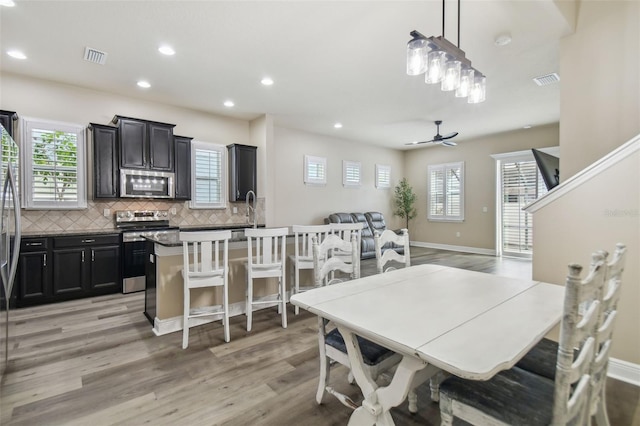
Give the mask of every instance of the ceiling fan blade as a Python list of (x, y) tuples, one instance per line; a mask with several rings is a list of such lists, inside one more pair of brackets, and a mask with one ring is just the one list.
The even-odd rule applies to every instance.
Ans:
[(441, 143), (442, 145), (451, 147), (456, 145), (458, 144), (452, 141), (443, 140)]
[(453, 132), (449, 134), (441, 137), (440, 139), (443, 140), (450, 139), (458, 135), (458, 132)]
[(427, 140), (429, 141), (425, 141), (413, 142), (407, 143), (404, 145), (415, 145), (427, 143), (434, 142), (434, 140)]

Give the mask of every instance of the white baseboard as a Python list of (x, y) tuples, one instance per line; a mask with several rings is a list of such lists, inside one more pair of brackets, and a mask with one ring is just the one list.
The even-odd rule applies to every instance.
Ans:
[(444, 244), (432, 243), (425, 242), (411, 241), (410, 246), (438, 249), (445, 250), (478, 254), (496, 256), (496, 252), (495, 249), (476, 248), (477, 247), (460, 246)]
[[(154, 325), (152, 330), (155, 335), (159, 336), (183, 330), (183, 316), (177, 316), (172, 318), (162, 319), (154, 318)], [(190, 319), (192, 326), (196, 326), (222, 320), (222, 314), (216, 314), (206, 317)], [(243, 302), (237, 302), (229, 305), (229, 316), (232, 317), (245, 314), (246, 308), (244, 300)], [(273, 299), (273, 304), (265, 304), (264, 306), (254, 307), (254, 312), (261, 309), (264, 309), (275, 306), (278, 304), (277, 296), (271, 296)], [(266, 301), (271, 298), (265, 298)]]
[(621, 381), (640, 387), (640, 364), (636, 364), (629, 362), (613, 358), (609, 358), (608, 376)]

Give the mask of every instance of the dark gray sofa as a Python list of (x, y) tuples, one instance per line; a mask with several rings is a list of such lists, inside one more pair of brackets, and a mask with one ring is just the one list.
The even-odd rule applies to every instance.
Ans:
[(363, 225), (361, 236), (361, 259), (371, 258), (375, 257), (374, 234), (375, 231), (381, 232), (386, 229), (386, 225), (383, 214), (378, 212), (367, 212), (365, 213), (331, 213), (325, 220), (325, 224), (334, 223), (356, 223), (361, 222)]

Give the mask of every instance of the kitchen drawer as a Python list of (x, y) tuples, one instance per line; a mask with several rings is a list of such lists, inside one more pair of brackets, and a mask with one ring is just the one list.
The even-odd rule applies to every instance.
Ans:
[(108, 234), (106, 235), (80, 235), (64, 237), (57, 237), (53, 239), (54, 248), (79, 247), (86, 246), (107, 245), (120, 244), (120, 234)]
[(46, 251), (48, 247), (48, 243), (49, 239), (45, 237), (41, 238), (22, 238), (21, 243), (20, 251), (23, 252)]

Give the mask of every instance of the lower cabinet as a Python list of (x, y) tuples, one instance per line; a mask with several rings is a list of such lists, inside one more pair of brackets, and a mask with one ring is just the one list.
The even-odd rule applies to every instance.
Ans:
[(19, 289), (17, 306), (21, 307), (119, 292), (121, 288), (120, 234), (109, 234), (107, 235), (86, 235), (43, 238), (23, 238), (21, 245), (21, 252), (19, 262)]
[(49, 239), (45, 238), (35, 238), (33, 239), (22, 239), (19, 260), (18, 273), (16, 278), (18, 290), (17, 293), (17, 306), (29, 306), (48, 302), (51, 295), (51, 269), (49, 265), (50, 257), (48, 247)]

